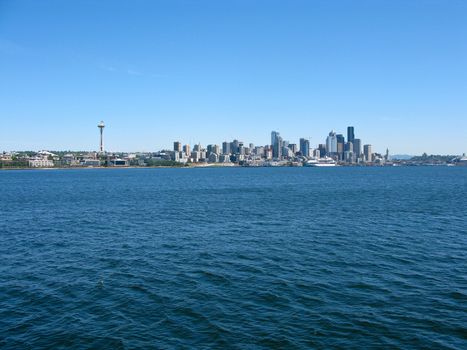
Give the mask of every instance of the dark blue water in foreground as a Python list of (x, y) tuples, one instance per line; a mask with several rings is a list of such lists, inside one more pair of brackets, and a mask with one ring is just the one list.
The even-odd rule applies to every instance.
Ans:
[(465, 349), (467, 344), (467, 168), (426, 167), (422, 168), (336, 168), (124, 169), (106, 170), (0, 171), (0, 349), (63, 348), (129, 349), (140, 348), (177, 349), (309, 349), (318, 348)]

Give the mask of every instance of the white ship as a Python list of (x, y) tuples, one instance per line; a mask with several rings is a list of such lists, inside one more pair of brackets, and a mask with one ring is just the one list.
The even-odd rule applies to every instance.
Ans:
[(332, 167), (337, 165), (334, 159), (327, 157), (323, 157), (325, 158), (313, 158), (304, 163), (304, 166), (311, 167)]

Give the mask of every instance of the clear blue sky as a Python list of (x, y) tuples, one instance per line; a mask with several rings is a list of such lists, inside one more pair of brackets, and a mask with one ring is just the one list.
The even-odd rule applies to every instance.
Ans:
[(40, 1), (0, 0), (0, 150), (78, 149), (95, 151), (98, 147), (98, 121), (106, 121), (106, 146), (108, 150), (149, 151), (171, 146), (174, 140), (192, 144), (200, 142), (204, 145), (237, 138), (247, 143), (269, 144), (271, 130), (278, 130), (287, 141), (298, 142), (299, 137), (311, 137), (311, 145), (322, 143), (331, 128), (344, 134), (348, 125), (355, 126), (355, 135), (382, 153), (388, 147), (392, 153), (419, 154), (423, 152), (458, 154), (467, 151), (467, 1), (444, 0), (332, 1), (272, 1), (237, 0), (191, 1), (170, 0), (126, 1)]

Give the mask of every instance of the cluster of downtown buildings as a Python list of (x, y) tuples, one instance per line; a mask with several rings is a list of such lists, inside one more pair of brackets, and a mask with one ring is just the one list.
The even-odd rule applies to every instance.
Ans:
[(347, 127), (347, 138), (333, 131), (329, 133), (324, 142), (315, 148), (311, 148), (309, 139), (301, 138), (298, 144), (284, 140), (278, 131), (271, 131), (271, 143), (263, 146), (256, 146), (252, 143), (246, 144), (240, 140), (226, 141), (220, 145), (210, 144), (204, 147), (200, 144), (194, 145), (192, 149), (190, 145), (175, 141), (172, 149), (155, 152), (126, 153), (120, 152), (108, 152), (104, 151), (103, 134), (105, 126), (101, 121), (98, 126), (100, 133), (99, 152), (65, 152), (61, 151), (53, 152), (46, 151), (32, 152), (6, 152), (0, 153), (0, 168), (42, 168), (65, 167), (119, 167), (136, 166), (140, 167), (151, 166), (180, 166), (184, 165), (201, 166), (211, 165), (226, 166), (288, 166), (351, 165), (467, 165), (467, 156), (444, 160), (434, 161), (428, 157), (417, 160), (391, 160), (387, 149), (384, 155), (374, 153), (371, 145), (362, 143), (361, 139), (355, 137), (355, 131), (353, 126)]
[(389, 160), (388, 150), (384, 156), (373, 152), (372, 146), (368, 144), (362, 145), (361, 139), (355, 138), (354, 127), (350, 125), (347, 129), (347, 139), (341, 134), (331, 131), (323, 144), (319, 144), (317, 148), (311, 148), (309, 139), (301, 138), (298, 144), (287, 141), (282, 138), (279, 132), (271, 131), (271, 144), (262, 146), (256, 146), (252, 143), (246, 144), (240, 140), (226, 141), (221, 145), (211, 144), (203, 148), (199, 143), (191, 149), (190, 145), (175, 141), (172, 150), (159, 152), (161, 157), (182, 163), (219, 163), (226, 164), (230, 163), (244, 165), (299, 165), (311, 159), (318, 159), (328, 157), (341, 164), (383, 164)]

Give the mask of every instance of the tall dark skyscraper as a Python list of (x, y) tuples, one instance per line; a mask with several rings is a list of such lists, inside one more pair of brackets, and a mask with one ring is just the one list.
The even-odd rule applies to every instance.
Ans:
[(228, 142), (223, 142), (222, 147), (222, 153), (226, 155), (230, 154), (231, 152), (230, 143)]
[(176, 141), (175, 143), (174, 141), (174, 146), (173, 150), (177, 152), (181, 152), (182, 150), (182, 146), (181, 142)]
[(354, 128), (353, 126), (349, 126), (348, 128), (347, 126), (347, 141), (350, 142), (354, 143), (355, 136), (354, 133)]
[(337, 141), (337, 152), (340, 160), (341, 159), (342, 161), (344, 152), (345, 139), (343, 135), (342, 134), (338, 134), (336, 135)]
[(324, 144), (319, 144), (318, 148), (320, 156), (321, 157), (325, 157), (326, 153), (326, 145)]
[(310, 144), (309, 140), (305, 139), (306, 138), (301, 138), (300, 141), (300, 152), (302, 155), (303, 156), (308, 157), (310, 154)]

